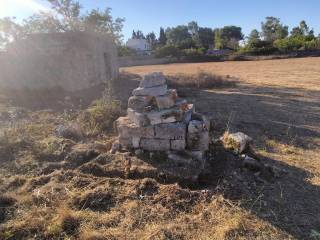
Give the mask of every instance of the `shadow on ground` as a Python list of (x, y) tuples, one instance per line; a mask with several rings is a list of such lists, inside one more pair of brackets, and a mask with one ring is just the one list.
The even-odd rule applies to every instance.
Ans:
[[(273, 139), (278, 142), (303, 149), (312, 150), (316, 153), (320, 146), (320, 92), (302, 89), (284, 88), (260, 87), (249, 85), (239, 85), (238, 87), (206, 90), (196, 89), (178, 89), (179, 95), (194, 103), (198, 112), (208, 115), (212, 120), (215, 135), (219, 136), (227, 129), (234, 131), (242, 131), (254, 138), (257, 146), (264, 146), (266, 140)], [(261, 160), (274, 170), (269, 173), (265, 172), (260, 175), (242, 168), (232, 154), (224, 151), (217, 151), (211, 163), (212, 167), (208, 181), (205, 188), (210, 188), (222, 193), (227, 198), (234, 200), (240, 200), (243, 208), (299, 239), (310, 239), (312, 231), (320, 232), (320, 187), (311, 183), (314, 174), (319, 174), (319, 170), (315, 168), (315, 173), (305, 169), (299, 168), (279, 160), (260, 156)], [(58, 111), (62, 111), (69, 107), (77, 109), (88, 106), (92, 100), (102, 97), (103, 85), (85, 92), (80, 92), (70, 96), (58, 90), (30, 95), (12, 95), (10, 102), (13, 106), (22, 106), (34, 110), (51, 108)], [(115, 96), (122, 101), (124, 106), (133, 89), (138, 86), (137, 76), (128, 76), (117, 81), (115, 87)], [(220, 189), (216, 189), (222, 181), (226, 186)], [(234, 233), (230, 232), (230, 236)]]

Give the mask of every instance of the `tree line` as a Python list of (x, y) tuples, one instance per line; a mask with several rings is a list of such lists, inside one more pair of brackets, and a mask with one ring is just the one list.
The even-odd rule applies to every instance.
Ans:
[[(154, 32), (144, 35), (141, 30), (133, 31), (132, 38), (138, 38), (146, 39), (151, 45), (157, 56), (171, 56), (178, 57), (185, 56), (194, 57), (206, 55), (209, 49), (228, 49), (242, 53), (260, 55), (270, 54), (278, 52), (287, 52), (301, 50), (311, 50), (320, 49), (320, 41), (319, 36), (316, 37), (313, 30), (303, 20), (289, 32), (289, 28), (281, 22), (279, 18), (273, 17), (266, 17), (262, 23), (260, 31), (256, 29), (252, 30), (248, 36), (244, 36), (241, 27), (232, 25), (219, 28), (213, 28), (201, 26), (195, 21), (189, 22), (188, 24), (165, 28), (161, 27), (157, 38)], [(22, 39), (33, 33), (44, 33), (74, 31), (93, 31), (103, 34), (107, 34), (113, 38), (119, 49), (119, 55), (127, 55), (134, 54), (131, 50), (125, 47), (122, 40), (122, 30), (125, 19), (112, 17), (110, 8), (101, 9), (93, 9), (83, 13), (81, 4), (76, 0), (47, 0), (51, 9), (49, 12), (40, 12), (20, 21), (13, 17), (0, 18), (0, 48), (4, 48), (11, 41)]]
[(281, 52), (287, 52), (301, 50), (311, 50), (320, 49), (320, 38), (315, 36), (314, 32), (307, 24), (304, 20), (303, 20), (289, 32), (289, 27), (281, 23), (280, 19), (275, 17), (266, 17), (262, 23), (260, 32), (256, 29), (252, 30), (248, 36), (244, 36), (241, 27), (232, 25), (219, 28), (200, 27), (197, 22), (193, 21), (185, 25), (179, 25), (175, 27), (170, 27), (166, 29), (160, 28), (159, 36), (157, 39), (153, 31), (145, 36), (141, 30), (133, 31), (132, 38), (140, 38), (148, 40), (157, 55), (162, 57), (167, 56), (179, 57), (184, 56), (194, 57), (204, 55), (211, 49), (229, 49), (241, 53), (257, 55), (263, 55)]

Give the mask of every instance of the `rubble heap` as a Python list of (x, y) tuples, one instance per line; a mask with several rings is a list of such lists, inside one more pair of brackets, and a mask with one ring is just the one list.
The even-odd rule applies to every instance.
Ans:
[(134, 89), (131, 96), (128, 101), (127, 116), (116, 119), (116, 126), (119, 136), (119, 142), (122, 148), (129, 149), (151, 151), (163, 151), (167, 153), (169, 159), (179, 160), (183, 154), (184, 159), (189, 158), (192, 160), (204, 160), (206, 152), (209, 147), (209, 130), (210, 124), (203, 115), (196, 113), (193, 104), (188, 104), (186, 100), (179, 98), (176, 89), (168, 89), (164, 75), (161, 73), (156, 72), (144, 76), (138, 88)]

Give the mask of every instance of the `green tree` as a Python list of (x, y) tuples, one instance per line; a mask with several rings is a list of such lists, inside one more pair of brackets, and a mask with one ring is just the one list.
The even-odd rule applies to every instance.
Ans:
[(201, 47), (205, 47), (203, 48), (208, 49), (213, 45), (214, 45), (214, 33), (212, 29), (210, 28), (204, 27), (200, 27), (198, 31), (199, 40)]
[(266, 41), (273, 42), (278, 39), (282, 39), (288, 36), (288, 26), (282, 25), (279, 18), (271, 17), (266, 17), (265, 22), (262, 22), (261, 25), (262, 32), (261, 34), (264, 40)]
[(175, 46), (181, 48), (190, 48), (185, 46), (187, 45), (195, 45), (193, 44), (189, 44), (193, 42), (192, 37), (187, 26), (183, 25), (179, 25), (179, 26), (171, 28), (167, 28), (166, 33), (167, 39), (167, 43)]
[(154, 32), (152, 32), (146, 35), (146, 37), (147, 41), (149, 42), (152, 48), (153, 49), (154, 49), (157, 43), (157, 41), (156, 36)]
[(290, 31), (291, 37), (298, 37), (302, 36), (306, 38), (306, 40), (310, 41), (311, 40), (315, 38), (313, 30), (309, 30), (309, 27), (303, 19), (298, 26), (293, 28), (291, 32)]
[(120, 18), (113, 19), (111, 15), (111, 9), (107, 8), (102, 11), (98, 9), (94, 9), (86, 13), (81, 15), (81, 6), (78, 0), (47, 0), (51, 8), (51, 12), (39, 12), (23, 20), (22, 23), (17, 23), (14, 18), (6, 18), (0, 19), (0, 33), (2, 41), (1, 41), (0, 45), (4, 45), (10, 41), (25, 37), (29, 34), (36, 33), (63, 32), (70, 31), (91, 31), (98, 32), (102, 34), (107, 34), (113, 37), (116, 43), (120, 44), (122, 36), (122, 31), (124, 19)]
[(164, 30), (161, 26), (159, 36), (159, 38), (158, 42), (159, 40), (159, 45), (162, 46), (166, 45), (167, 41), (167, 38)]
[(261, 41), (260, 36), (260, 34), (258, 30), (257, 29), (253, 29), (250, 33), (247, 39), (249, 44), (251, 42), (256, 42)]
[(292, 37), (303, 36), (303, 32), (301, 28), (299, 27), (294, 27), (291, 31), (290, 33)]
[(21, 38), (24, 33), (23, 29), (20, 25), (16, 23), (15, 18), (6, 17), (1, 19), (0, 20), (0, 47), (4, 47), (9, 41), (13, 41), (18, 39)]
[(215, 36), (214, 40), (215, 42), (215, 46), (217, 49), (221, 49), (226, 48), (234, 49), (238, 48), (239, 44), (239, 41), (243, 39), (244, 36), (243, 36), (241, 27), (233, 26), (226, 26), (220, 29), (215, 29), (214, 32)]

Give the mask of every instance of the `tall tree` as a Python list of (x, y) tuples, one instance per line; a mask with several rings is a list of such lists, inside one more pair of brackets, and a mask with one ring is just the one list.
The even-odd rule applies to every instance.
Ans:
[(293, 28), (291, 32), (290, 33), (292, 37), (296, 37), (301, 36), (309, 38), (310, 40), (313, 39), (314, 39), (314, 32), (313, 30), (309, 30), (309, 27), (303, 19), (299, 24), (299, 26)]
[(179, 26), (171, 28), (167, 28), (166, 32), (167, 40), (168, 43), (174, 45), (178, 47), (185, 48), (185, 46), (190, 44), (192, 41), (192, 36), (189, 31), (188, 27), (184, 25), (179, 25)]
[(249, 44), (251, 43), (255, 43), (260, 41), (261, 40), (260, 38), (260, 34), (258, 30), (257, 29), (253, 29), (250, 33), (248, 37), (247, 38)]
[(145, 39), (145, 37), (142, 31), (140, 30), (135, 31), (137, 32), (133, 31), (132, 38), (135, 39)]
[(154, 32), (152, 32), (148, 34), (147, 33), (146, 38), (147, 40), (150, 44), (152, 48), (153, 49), (154, 49), (157, 42), (156, 36)]
[[(23, 20), (22, 23), (17, 23), (14, 18), (6, 18), (0, 19), (0, 33), (3, 45), (10, 41), (19, 38), (24, 38), (26, 35), (34, 33), (62, 32), (71, 31), (91, 31), (98, 32), (102, 34), (107, 34), (113, 37), (116, 43), (121, 43), (122, 33), (124, 18), (118, 18), (114, 19), (111, 15), (111, 9), (107, 8), (103, 10), (93, 9), (85, 14), (81, 14), (81, 9), (82, 7), (78, 1), (74, 0), (47, 0), (51, 8), (51, 12), (40, 12), (35, 14), (30, 17)], [(8, 27), (9, 21), (10, 23), (10, 32)]]
[(234, 49), (238, 48), (239, 44), (239, 41), (242, 40), (244, 36), (243, 36), (241, 27), (233, 26), (226, 26), (220, 29), (216, 29), (214, 30), (215, 36), (215, 47), (219, 49), (228, 48)]
[(161, 27), (160, 30), (159, 36), (159, 40), (158, 40), (160, 45), (162, 46), (166, 45), (167, 41), (167, 38), (165, 33), (164, 28)]
[(20, 25), (16, 23), (15, 18), (6, 17), (1, 19), (0, 20), (0, 47), (4, 47), (9, 41), (13, 41), (18, 39), (21, 38), (24, 33), (23, 29)]
[[(193, 21), (192, 21), (188, 23), (188, 28), (189, 32), (191, 35), (193, 41), (197, 47), (201, 47), (203, 46), (200, 39), (199, 33), (200, 27), (199, 27), (197, 22)], [(205, 37), (205, 33), (202, 28), (202, 37)]]
[(132, 39), (136, 39), (137, 37), (135, 30), (133, 30), (132, 35), (131, 39), (132, 37)]
[(282, 25), (279, 18), (271, 17), (266, 17), (265, 22), (263, 22), (261, 23), (262, 33), (261, 33), (264, 40), (269, 42), (273, 42), (278, 39), (282, 39), (288, 36), (288, 26)]
[(214, 45), (214, 33), (212, 29), (211, 28), (201, 27), (198, 30), (199, 41), (201, 46), (207, 49)]

